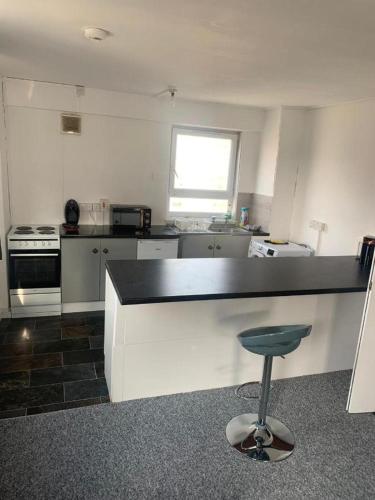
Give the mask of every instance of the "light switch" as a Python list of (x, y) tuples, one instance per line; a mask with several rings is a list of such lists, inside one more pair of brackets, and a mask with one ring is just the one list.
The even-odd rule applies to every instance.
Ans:
[(323, 222), (316, 220), (311, 220), (309, 224), (309, 227), (316, 230), (320, 232), (327, 231), (327, 224)]

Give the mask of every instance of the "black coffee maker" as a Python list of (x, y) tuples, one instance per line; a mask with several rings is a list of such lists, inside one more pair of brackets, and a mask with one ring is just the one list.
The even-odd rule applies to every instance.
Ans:
[(78, 226), (79, 219), (80, 215), (80, 210), (79, 205), (76, 200), (72, 199), (71, 199), (66, 202), (65, 209), (65, 219), (66, 223), (65, 225), (70, 227), (74, 227)]
[(363, 240), (359, 259), (362, 266), (367, 268), (371, 268), (374, 253), (375, 245), (375, 236), (372, 236), (368, 235), (363, 238)]

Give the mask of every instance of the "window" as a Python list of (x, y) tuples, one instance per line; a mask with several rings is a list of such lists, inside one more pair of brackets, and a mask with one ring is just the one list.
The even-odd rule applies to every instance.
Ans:
[(184, 215), (207, 216), (214, 214), (225, 214), (231, 207), (234, 193), (236, 165), (238, 144), (238, 134), (213, 130), (192, 129), (175, 127), (172, 134), (172, 151), (170, 181), (169, 213), (173, 215)]

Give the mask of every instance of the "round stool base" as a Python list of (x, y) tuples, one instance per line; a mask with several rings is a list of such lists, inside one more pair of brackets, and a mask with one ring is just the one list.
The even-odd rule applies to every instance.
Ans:
[(257, 422), (258, 416), (255, 414), (242, 414), (232, 419), (228, 424), (226, 428), (226, 436), (231, 446), (249, 458), (258, 461), (267, 462), (271, 462), (283, 460), (287, 458), (293, 453), (295, 445), (294, 435), (283, 423), (275, 418), (267, 416), (265, 426), (260, 426)]

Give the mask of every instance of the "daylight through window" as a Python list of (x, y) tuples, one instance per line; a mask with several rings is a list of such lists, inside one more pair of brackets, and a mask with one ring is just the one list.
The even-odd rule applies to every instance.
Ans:
[(238, 142), (238, 134), (211, 130), (191, 129), (175, 127), (173, 131), (172, 142), (172, 156), (170, 182), (169, 213), (179, 215), (196, 215), (207, 216), (213, 214), (225, 214), (231, 206), (233, 198)]

